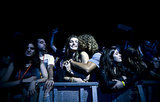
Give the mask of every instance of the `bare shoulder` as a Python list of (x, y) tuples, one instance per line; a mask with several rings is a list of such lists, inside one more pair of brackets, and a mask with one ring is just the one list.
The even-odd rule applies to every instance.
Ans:
[(88, 54), (84, 51), (83, 51), (79, 54), (82, 56), (88, 56)]

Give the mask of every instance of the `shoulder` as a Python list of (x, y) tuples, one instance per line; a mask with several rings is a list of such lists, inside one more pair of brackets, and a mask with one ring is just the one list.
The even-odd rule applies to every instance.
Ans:
[(49, 54), (45, 54), (45, 57), (48, 58), (54, 58), (54, 56)]
[(81, 54), (79, 55), (84, 56), (88, 56), (88, 54), (84, 51), (83, 51), (79, 53)]
[(94, 58), (100, 58), (102, 54), (98, 52), (96, 53), (91, 57)]

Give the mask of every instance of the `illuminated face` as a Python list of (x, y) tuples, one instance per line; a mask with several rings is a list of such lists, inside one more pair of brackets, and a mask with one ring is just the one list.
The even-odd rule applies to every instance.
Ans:
[(25, 52), (25, 56), (29, 57), (34, 55), (35, 53), (35, 48), (33, 44), (31, 43), (29, 43)]
[(73, 37), (73, 38), (70, 39), (69, 44), (71, 50), (77, 50), (78, 48), (78, 39)]
[(44, 39), (37, 39), (37, 46), (39, 50), (44, 51), (46, 50), (46, 44)]
[(118, 50), (116, 49), (113, 54), (113, 60), (116, 62), (122, 62), (121, 54), (120, 54)]

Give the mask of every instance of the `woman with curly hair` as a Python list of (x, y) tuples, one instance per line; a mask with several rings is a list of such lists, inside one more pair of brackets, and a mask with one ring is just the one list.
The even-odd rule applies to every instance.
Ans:
[(92, 35), (88, 34), (84, 34), (82, 35), (81, 35), (78, 37), (79, 41), (79, 49), (80, 51), (84, 51), (88, 53), (90, 57), (95, 53), (98, 51), (98, 45), (96, 41)]
[(96, 73), (93, 73), (97, 71), (95, 69), (98, 67), (99, 67), (99, 60), (101, 55), (102, 54), (98, 52), (98, 45), (95, 39), (92, 35), (88, 34), (81, 34), (83, 35), (79, 35), (78, 40), (79, 38), (79, 52), (83, 53), (87, 53), (88, 55), (89, 60), (84, 63), (77, 62), (73, 60), (70, 60), (71, 65), (74, 66), (74, 69), (87, 75), (90, 75), (90, 79), (89, 77), (88, 81), (97, 81)]
[(66, 69), (65, 73), (64, 74), (64, 79), (65, 81), (74, 82), (84, 82), (88, 80), (89, 76), (82, 73), (76, 70), (76, 68), (74, 68), (74, 67), (70, 65), (70, 61), (71, 59), (77, 62), (84, 63), (86, 63), (89, 59), (88, 54), (84, 52), (79, 52), (78, 47), (78, 42), (79, 40), (77, 36), (75, 35), (71, 35), (67, 40), (67, 42), (65, 46), (66, 47), (65, 50), (65, 54), (64, 61), (62, 65), (62, 67)]

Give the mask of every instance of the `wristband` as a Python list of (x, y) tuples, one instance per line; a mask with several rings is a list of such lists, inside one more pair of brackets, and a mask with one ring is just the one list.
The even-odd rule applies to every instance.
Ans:
[(125, 82), (123, 80), (122, 82), (123, 86), (125, 86)]

